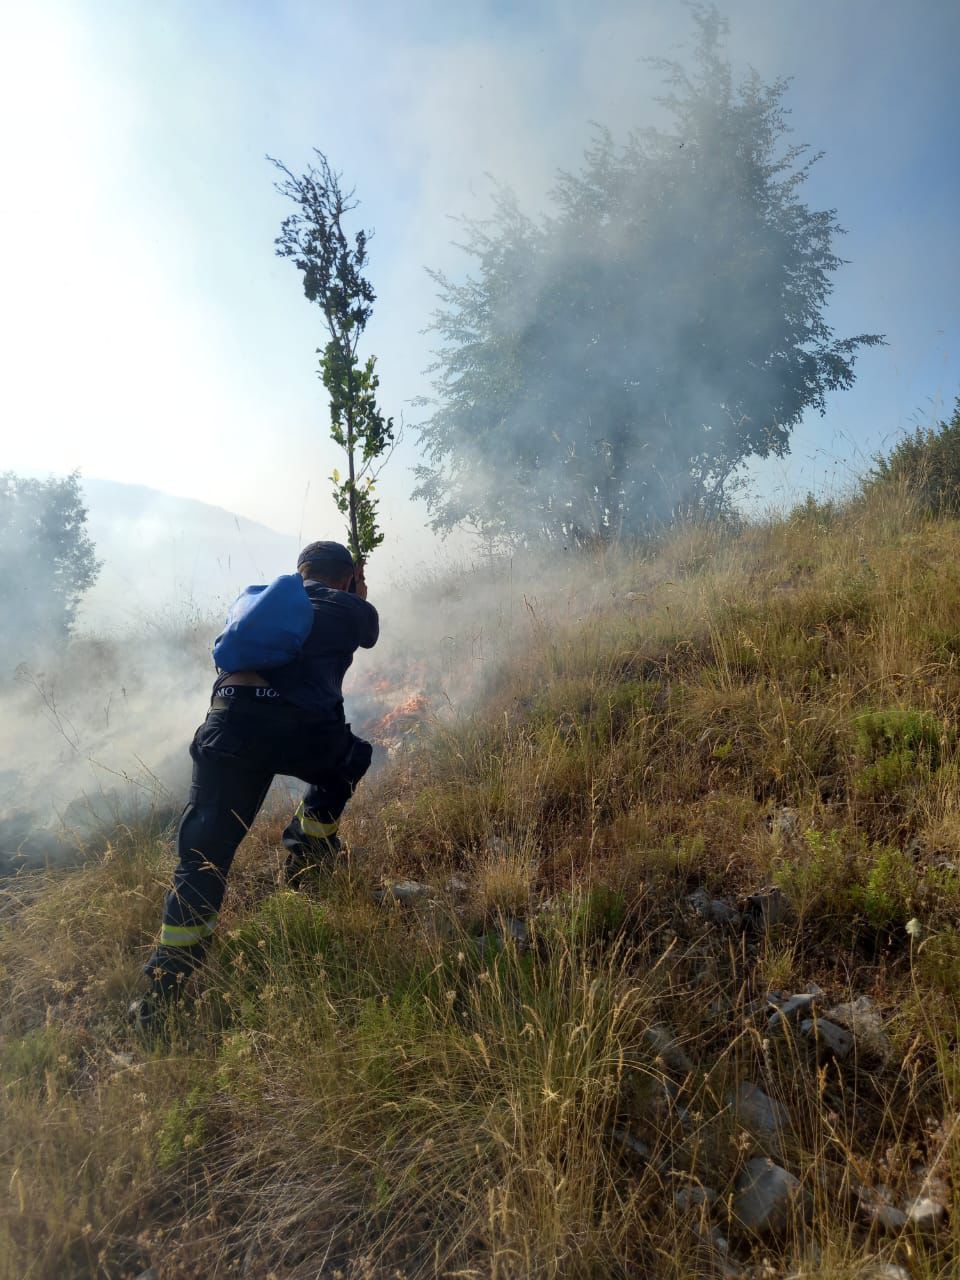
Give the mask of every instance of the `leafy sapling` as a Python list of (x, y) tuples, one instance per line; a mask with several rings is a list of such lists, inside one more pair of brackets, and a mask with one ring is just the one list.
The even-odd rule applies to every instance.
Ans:
[(331, 439), (346, 453), (347, 474), (343, 479), (337, 469), (332, 474), (334, 500), (340, 512), (347, 517), (349, 547), (359, 567), (385, 537), (378, 526), (374, 483), (395, 446), (393, 418), (385, 418), (377, 406), (378, 379), (374, 355), (361, 362), (358, 353), (359, 341), (369, 319), (376, 296), (363, 268), (367, 265), (369, 233), (361, 228), (350, 241), (342, 223), (357, 206), (353, 191), (343, 192), (340, 175), (333, 170), (323, 152), (315, 150), (319, 167), (310, 166), (297, 177), (278, 160), (268, 157), (283, 176), (276, 189), (296, 204), (298, 210), (285, 219), (275, 243), (277, 255), (291, 258), (302, 274), (305, 298), (321, 307), (330, 340), (319, 350), (321, 378), (330, 398)]

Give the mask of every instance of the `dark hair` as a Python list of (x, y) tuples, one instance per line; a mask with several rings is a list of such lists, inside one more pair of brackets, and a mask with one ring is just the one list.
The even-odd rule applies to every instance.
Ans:
[(322, 565), (335, 571), (334, 566), (339, 569), (353, 571), (354, 563), (350, 550), (342, 544), (332, 541), (318, 541), (309, 544), (300, 552), (297, 562), (298, 569), (305, 565), (316, 566)]
[(346, 565), (341, 559), (321, 559), (302, 562), (298, 567), (301, 572), (305, 570), (309, 578), (317, 580), (342, 581), (353, 576), (354, 570), (353, 565)]

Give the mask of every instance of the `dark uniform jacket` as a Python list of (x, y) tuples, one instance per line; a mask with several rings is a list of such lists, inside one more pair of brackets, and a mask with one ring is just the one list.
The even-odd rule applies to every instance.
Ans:
[(261, 673), (281, 697), (314, 717), (340, 722), (344, 720), (342, 682), (357, 647), (370, 648), (376, 644), (379, 634), (379, 616), (373, 605), (354, 594), (333, 589), (309, 579), (304, 584), (315, 614), (311, 631), (298, 657), (291, 663)]

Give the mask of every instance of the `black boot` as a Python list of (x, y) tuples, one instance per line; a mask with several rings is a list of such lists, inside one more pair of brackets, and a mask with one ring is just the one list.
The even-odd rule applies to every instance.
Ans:
[(178, 1000), (176, 995), (152, 987), (129, 1003), (127, 1011), (127, 1019), (133, 1031), (147, 1041), (153, 1041), (160, 1037), (169, 1024), (172, 1015), (178, 1007)]
[(172, 949), (159, 946), (143, 969), (146, 989), (130, 1003), (127, 1010), (128, 1020), (136, 1031), (149, 1038), (155, 1038), (164, 1028), (179, 1005), (186, 982), (203, 956), (195, 954), (196, 949)]
[(341, 842), (335, 834), (321, 839), (304, 839), (294, 846), (292, 842), (286, 842), (288, 853), (284, 868), (284, 880), (289, 888), (302, 888), (314, 885), (322, 875), (327, 874), (333, 869), (342, 850)]

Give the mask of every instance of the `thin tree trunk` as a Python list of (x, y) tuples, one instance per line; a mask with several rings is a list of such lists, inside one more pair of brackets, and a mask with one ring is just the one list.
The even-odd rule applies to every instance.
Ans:
[(358, 564), (362, 566), (356, 508), (354, 439), (353, 426), (353, 400), (352, 369), (348, 369), (348, 399), (346, 415), (347, 431), (347, 450), (350, 491), (349, 496), (349, 513), (351, 533), (353, 541), (353, 552), (357, 558)]

